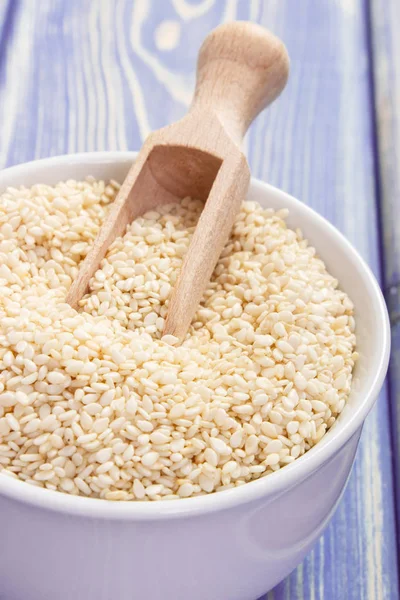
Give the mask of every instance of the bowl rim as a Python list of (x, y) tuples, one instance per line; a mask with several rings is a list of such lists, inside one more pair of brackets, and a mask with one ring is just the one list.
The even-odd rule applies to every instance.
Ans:
[[(288, 207), (294, 206), (304, 214), (304, 218), (312, 221), (320, 227), (352, 256), (352, 261), (362, 276), (374, 304), (379, 359), (377, 363), (372, 384), (351, 417), (332, 430), (323, 445), (317, 444), (297, 460), (274, 473), (239, 487), (207, 495), (167, 502), (162, 500), (150, 502), (126, 501), (112, 502), (107, 500), (70, 495), (31, 485), (0, 472), (0, 495), (38, 508), (50, 510), (65, 514), (112, 520), (151, 521), (199, 515), (237, 507), (242, 504), (277, 495), (288, 490), (317, 470), (346, 444), (352, 436), (356, 434), (374, 404), (384, 380), (388, 366), (390, 351), (390, 325), (386, 305), (380, 288), (368, 265), (347, 239), (327, 220), (310, 207), (280, 189), (252, 177), (250, 188), (263, 193), (268, 192), (282, 199)], [(60, 166), (89, 164), (87, 166), (104, 163), (120, 165), (134, 161), (138, 152), (122, 151), (106, 152), (89, 152), (61, 155), (12, 166), (0, 172), (0, 187), (4, 177), (15, 176), (22, 177), (36, 167), (54, 169)]]

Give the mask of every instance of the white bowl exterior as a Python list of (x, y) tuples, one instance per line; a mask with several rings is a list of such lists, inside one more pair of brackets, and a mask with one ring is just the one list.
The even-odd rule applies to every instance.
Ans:
[(320, 535), (330, 518), (344, 489), (353, 461), (359, 437), (358, 432), (332, 459), (294, 488), (225, 510), (181, 519), (172, 518), (161, 521), (122, 521), (76, 516), (45, 510), (0, 495), (0, 529), (3, 541), (0, 550), (0, 576), (2, 599), (12, 600), (173, 600), (255, 600), (285, 577), (302, 559)]
[[(319, 536), (327, 523), (343, 491), (351, 469), (363, 421), (376, 398), (386, 372), (389, 352), (389, 330), (386, 310), (378, 287), (367, 267), (345, 239), (322, 218), (293, 198), (270, 186), (253, 181), (248, 198), (274, 208), (290, 208), (289, 225), (301, 228), (356, 305), (358, 349), (360, 360), (356, 370), (350, 400), (337, 423), (318, 445), (293, 464), (272, 475), (237, 489), (195, 499), (153, 503), (116, 503), (73, 497), (33, 487), (0, 474), (0, 530), (6, 543), (0, 544), (0, 590), (6, 600), (68, 600), (72, 597), (81, 600), (185, 599), (198, 600), (250, 600), (270, 589), (294, 568)], [(100, 153), (49, 159), (0, 172), (0, 193), (6, 186), (31, 185), (39, 182), (52, 183), (70, 178), (81, 179), (88, 175), (122, 180), (134, 157), (134, 153)]]

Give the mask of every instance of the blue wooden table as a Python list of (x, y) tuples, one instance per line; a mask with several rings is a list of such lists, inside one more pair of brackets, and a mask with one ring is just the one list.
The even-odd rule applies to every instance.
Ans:
[(400, 75), (399, 56), (400, 0), (261, 0), (0, 0), (0, 167), (53, 155), (82, 151), (138, 149), (148, 133), (183, 115), (190, 101), (194, 83), (194, 66), (199, 45), (209, 30), (221, 22), (236, 19), (250, 19), (270, 28), (286, 42), (292, 61), (290, 84), (281, 99), (253, 125), (245, 143), (253, 174), (293, 194), (325, 215), (354, 243), (387, 288), (393, 321), (395, 349), (390, 380), (365, 426), (358, 455), (348, 488), (331, 524), (308, 557), (283, 583), (265, 596), (270, 600), (399, 600), (395, 488), (399, 486), (398, 439), (396, 400), (400, 394), (400, 312), (399, 308), (400, 254)]

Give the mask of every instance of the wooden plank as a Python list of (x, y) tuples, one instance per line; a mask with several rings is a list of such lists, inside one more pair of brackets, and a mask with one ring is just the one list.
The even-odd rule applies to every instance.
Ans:
[(396, 491), (397, 505), (397, 519), (400, 524), (400, 221), (399, 217), (400, 197), (400, 45), (398, 30), (400, 22), (400, 3), (396, 0), (371, 0), (372, 53), (374, 69), (374, 89), (379, 157), (380, 188), (384, 259), (383, 263), (386, 294), (392, 325), (392, 355), (389, 375)]
[[(40, 4), (29, 0), (9, 0), (15, 27), (6, 33), (6, 52), (0, 63), (0, 166), (61, 153), (91, 150), (138, 149), (147, 133), (183, 115), (190, 100), (194, 82), (193, 67), (197, 50), (206, 33), (220, 22), (236, 18), (251, 19), (268, 26), (285, 40), (292, 57), (292, 79), (280, 102), (258, 120), (246, 140), (253, 174), (300, 197), (330, 219), (350, 238), (379, 276), (379, 246), (374, 174), (374, 147), (369, 80), (368, 34), (364, 0), (304, 0), (300, 3), (289, 0), (204, 0), (196, 2), (185, 0), (120, 0), (117, 4), (108, 0), (67, 1), (41, 0)], [(377, 406), (366, 423), (356, 464), (344, 497), (329, 528), (305, 561), (288, 579), (267, 595), (269, 600), (366, 600), (398, 600), (397, 566), (388, 404), (385, 389)]]

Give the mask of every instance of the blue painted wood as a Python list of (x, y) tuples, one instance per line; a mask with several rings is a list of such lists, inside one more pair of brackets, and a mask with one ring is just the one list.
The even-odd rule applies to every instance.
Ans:
[[(205, 34), (220, 22), (237, 18), (254, 20), (271, 28), (284, 39), (292, 57), (292, 75), (283, 98), (251, 128), (246, 143), (253, 174), (301, 198), (335, 223), (353, 242), (380, 277), (377, 205), (374, 176), (375, 168), (368, 31), (365, 0), (302, 0), (155, 0), (40, 0), (0, 0), (0, 167), (60, 153), (90, 150), (138, 149), (147, 133), (184, 114), (193, 92), (195, 55)], [(386, 389), (366, 423), (356, 463), (344, 497), (329, 528), (308, 557), (288, 579), (267, 595), (269, 600), (399, 600), (388, 402)]]
[(397, 514), (398, 523), (400, 523), (400, 221), (399, 217), (400, 201), (400, 90), (400, 39), (398, 33), (400, 22), (400, 3), (395, 0), (388, 0), (384, 3), (373, 0), (371, 6), (372, 52), (374, 71), (375, 104), (377, 119), (377, 132), (379, 152), (379, 166), (384, 258), (383, 262), (386, 292), (392, 326), (392, 357), (390, 367), (390, 389), (392, 420), (394, 460), (396, 480)]

